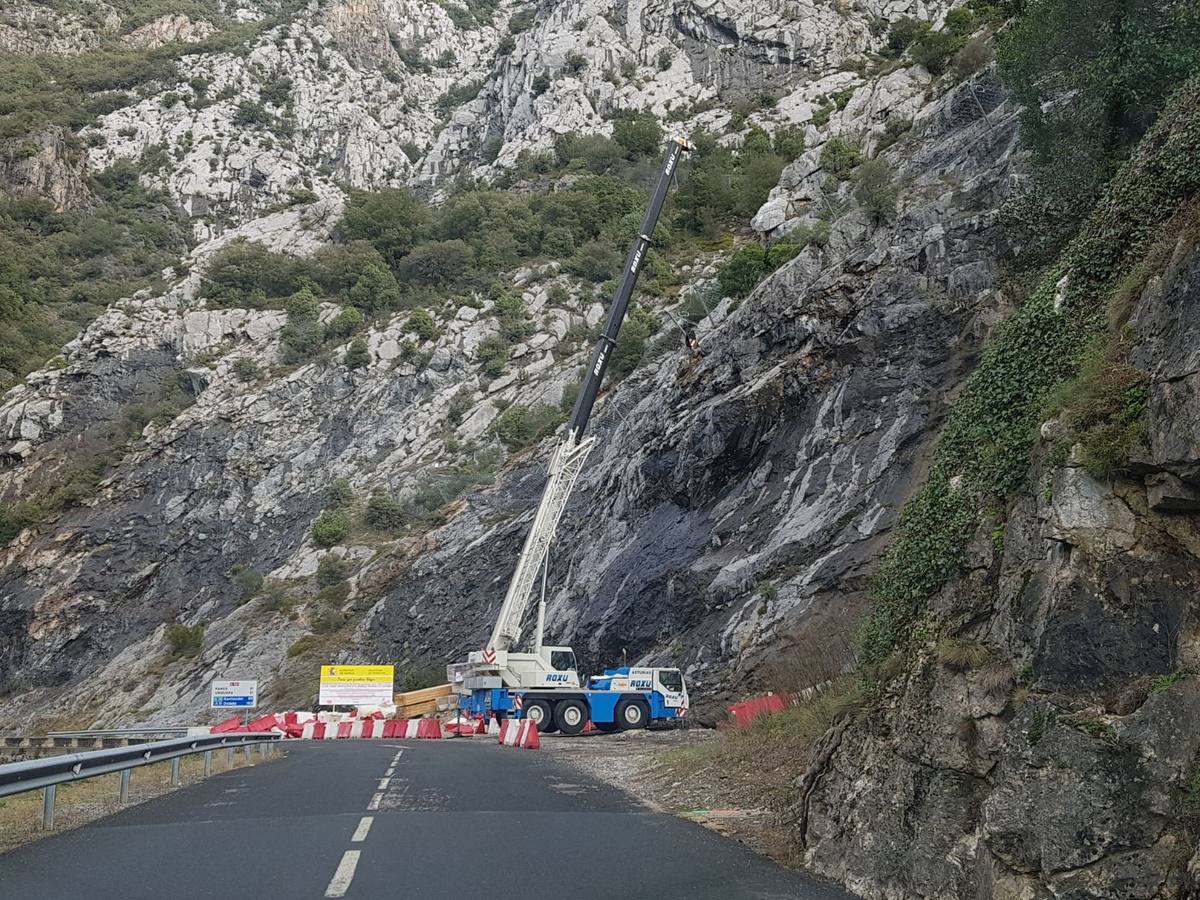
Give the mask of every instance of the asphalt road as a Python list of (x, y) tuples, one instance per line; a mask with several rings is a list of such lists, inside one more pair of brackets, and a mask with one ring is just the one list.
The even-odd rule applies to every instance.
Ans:
[(52, 836), (0, 856), (0, 897), (45, 900), (180, 900), (191, 898), (315, 898), (343, 896), (351, 900), (415, 898), (617, 898), (667, 900), (758, 898), (841, 900), (849, 895), (786, 870), (691, 822), (651, 811), (623, 793), (563, 766), (549, 755), (472, 740), (415, 741), (361, 740), (289, 743), (286, 758), (221, 774), (80, 829)]

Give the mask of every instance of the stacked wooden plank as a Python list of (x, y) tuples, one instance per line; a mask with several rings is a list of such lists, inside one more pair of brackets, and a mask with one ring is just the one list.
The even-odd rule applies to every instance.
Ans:
[(396, 694), (394, 700), (396, 707), (396, 716), (400, 718), (410, 718), (431, 715), (454, 708), (455, 700), (451, 684), (447, 683), (428, 688)]

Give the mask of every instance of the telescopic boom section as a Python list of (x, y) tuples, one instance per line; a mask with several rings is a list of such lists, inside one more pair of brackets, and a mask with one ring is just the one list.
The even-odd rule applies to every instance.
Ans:
[(625, 262), (623, 274), (611, 306), (604, 331), (597, 341), (585, 379), (582, 384), (567, 429), (568, 436), (578, 443), (581, 439), (601, 387), (603, 377), (629, 306), (630, 300), (669, 189), (681, 153), (691, 151), (691, 144), (679, 137), (669, 143), (661, 171), (640, 229), (631, 246)]
[[(630, 248), (604, 330), (596, 345), (563, 439), (551, 460), (547, 481), (539, 507), (524, 546), (488, 645), (490, 650), (507, 651), (516, 645), (521, 635), (521, 628), (539, 574), (546, 562), (556, 529), (594, 439), (583, 437), (643, 263), (681, 155), (693, 149), (687, 141), (677, 137), (669, 143), (661, 171), (640, 229)], [(539, 618), (537, 642), (540, 647), (542, 637)]]

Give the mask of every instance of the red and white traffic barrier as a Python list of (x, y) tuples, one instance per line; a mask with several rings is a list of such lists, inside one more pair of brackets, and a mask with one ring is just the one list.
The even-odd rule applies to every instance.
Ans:
[(506, 719), (500, 724), (499, 743), (504, 746), (510, 746), (528, 749), (540, 749), (540, 741), (536, 724), (532, 720), (526, 719), (517, 720), (511, 719)]
[[(378, 710), (372, 710), (359, 719), (342, 714), (320, 714), (288, 712), (264, 715), (244, 726), (237, 716), (210, 727), (210, 734), (275, 731), (291, 738), (317, 740), (371, 738), (438, 739), (443, 737), (442, 723), (437, 718), (409, 719), (384, 719)], [(471, 723), (470, 727), (473, 734), (476, 725)]]

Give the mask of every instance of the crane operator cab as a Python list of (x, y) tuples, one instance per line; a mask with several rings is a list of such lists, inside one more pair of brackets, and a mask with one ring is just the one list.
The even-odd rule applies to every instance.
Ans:
[(673, 709), (679, 717), (685, 715), (689, 705), (688, 695), (681, 671), (676, 668), (620, 667), (605, 670), (603, 675), (590, 677), (589, 689), (608, 691), (651, 691), (660, 696), (662, 705), (665, 709)]

